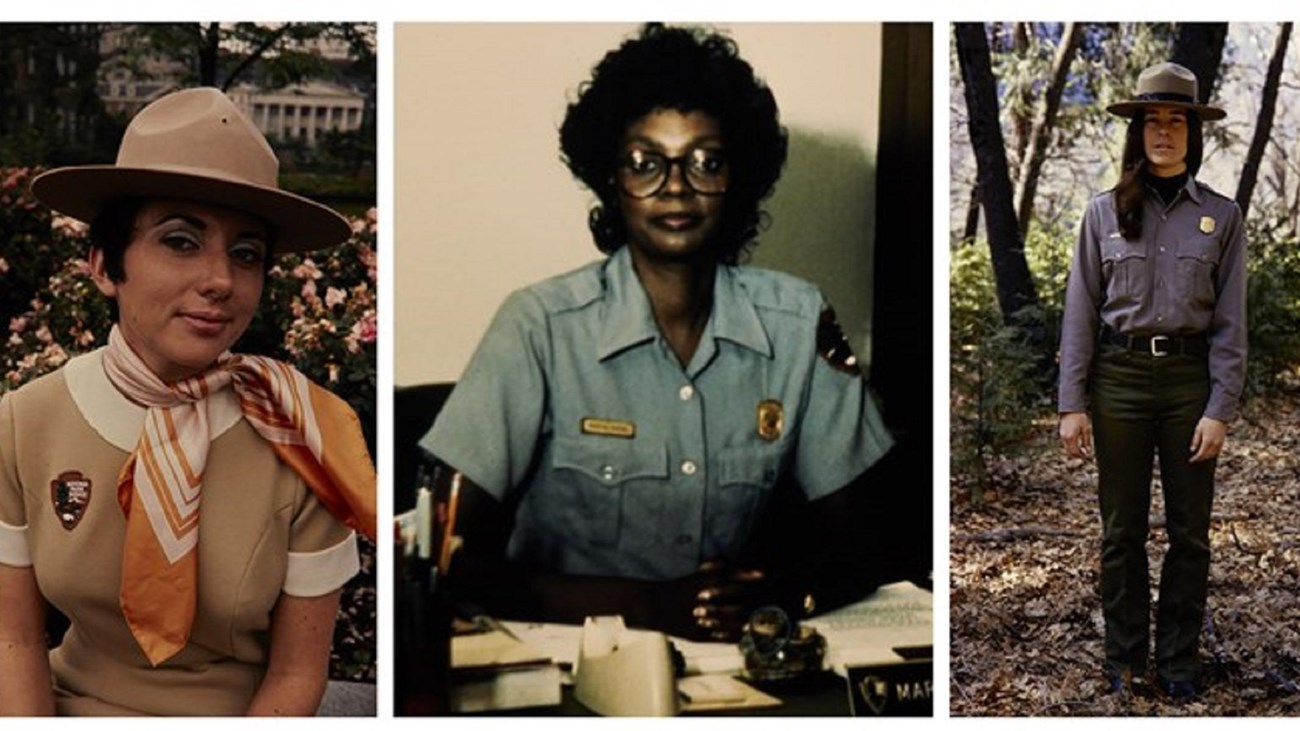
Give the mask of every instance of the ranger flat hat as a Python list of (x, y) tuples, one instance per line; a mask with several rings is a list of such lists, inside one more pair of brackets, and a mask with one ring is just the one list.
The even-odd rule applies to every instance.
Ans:
[(1136, 96), (1129, 100), (1109, 105), (1107, 111), (1121, 116), (1130, 117), (1151, 106), (1157, 105), (1181, 108), (1196, 112), (1203, 121), (1212, 121), (1224, 118), (1226, 114), (1223, 109), (1210, 105), (1198, 103), (1198, 84), (1196, 76), (1184, 66), (1170, 62), (1163, 62), (1144, 69), (1139, 76)]
[(128, 197), (184, 199), (232, 208), (264, 220), (273, 231), (274, 253), (297, 252), (329, 247), (347, 240), (352, 232), (347, 220), (330, 208), (278, 188), (278, 160), (261, 132), (246, 118), (226, 95), (214, 88), (203, 87), (178, 91), (156, 100), (140, 111), (127, 127), (114, 165), (93, 165), (58, 168), (39, 175), (32, 182), (32, 193), (42, 202), (61, 213), (88, 223), (113, 199)]

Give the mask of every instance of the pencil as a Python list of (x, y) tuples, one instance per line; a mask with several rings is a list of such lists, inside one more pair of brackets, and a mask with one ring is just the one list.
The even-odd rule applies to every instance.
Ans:
[(455, 528), (462, 474), (457, 470), (452, 476), (448, 505), (446, 527), (443, 534), (442, 543), (438, 566), (440, 575), (446, 576), (448, 571), (452, 553), (455, 546)]

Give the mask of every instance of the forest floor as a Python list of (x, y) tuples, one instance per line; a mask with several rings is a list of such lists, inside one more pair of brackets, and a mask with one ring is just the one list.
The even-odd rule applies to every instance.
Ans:
[[(969, 500), (971, 477), (954, 473), (951, 484), (951, 714), (958, 715), (1077, 716), (1130, 715), (1300, 716), (1300, 389), (1249, 403), (1229, 431), (1229, 443), (1219, 461), (1211, 532), (1212, 560), (1206, 616), (1201, 636), (1201, 693), (1194, 701), (1175, 703), (1159, 693), (1108, 694), (1103, 676), (1102, 618), (1099, 593), (1101, 525), (1097, 506), (1095, 462), (1065, 459), (1058, 445), (1055, 420), (1043, 420), (1023, 453), (993, 461), (981, 504)], [(1153, 601), (1166, 540), (1158, 477), (1153, 489), (1149, 551)]]

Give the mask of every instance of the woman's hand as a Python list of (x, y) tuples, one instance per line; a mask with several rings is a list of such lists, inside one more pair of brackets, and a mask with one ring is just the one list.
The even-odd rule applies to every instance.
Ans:
[(689, 639), (732, 642), (738, 641), (751, 613), (760, 606), (781, 603), (776, 584), (760, 569), (735, 566), (721, 561), (703, 563), (695, 573), (668, 583), (666, 601), (660, 604), (659, 614), (669, 632)]
[(1059, 435), (1067, 456), (1082, 459), (1090, 458), (1092, 451), (1092, 427), (1090, 418), (1086, 412), (1068, 412), (1061, 415), (1059, 426)]
[(1226, 439), (1226, 423), (1210, 417), (1201, 417), (1195, 429), (1189, 451), (1192, 453), (1188, 462), (1193, 463), (1213, 459), (1219, 456)]

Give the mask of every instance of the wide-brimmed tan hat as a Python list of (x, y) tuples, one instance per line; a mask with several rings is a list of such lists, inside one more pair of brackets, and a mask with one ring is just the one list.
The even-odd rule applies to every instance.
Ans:
[(263, 219), (273, 230), (275, 253), (296, 252), (328, 247), (344, 242), (352, 233), (349, 223), (332, 209), (278, 187), (278, 160), (263, 135), (239, 110), (225, 94), (214, 88), (197, 88), (178, 91), (154, 101), (139, 112), (127, 127), (114, 165), (93, 165), (59, 168), (41, 174), (32, 181), (32, 192), (38, 199), (60, 213), (90, 223), (108, 201), (122, 197), (177, 198), (228, 207)]
[(1212, 121), (1224, 118), (1227, 113), (1222, 109), (1211, 105), (1198, 103), (1198, 82), (1196, 76), (1184, 66), (1170, 62), (1163, 62), (1144, 69), (1139, 76), (1135, 98), (1109, 105), (1107, 111), (1121, 116), (1130, 117), (1151, 106), (1157, 105), (1181, 108), (1196, 112), (1203, 121)]

